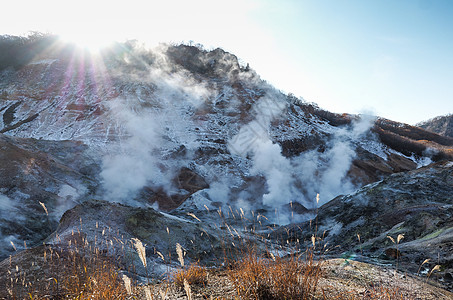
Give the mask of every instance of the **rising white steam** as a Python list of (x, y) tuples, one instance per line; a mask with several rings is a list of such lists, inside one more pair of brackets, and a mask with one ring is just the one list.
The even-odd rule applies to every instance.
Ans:
[[(327, 148), (323, 153), (316, 150), (303, 153), (299, 157), (287, 158), (282, 155), (280, 145), (273, 142), (269, 136), (269, 128), (271, 121), (280, 116), (284, 111), (284, 102), (279, 98), (272, 99), (265, 97), (257, 103), (255, 111), (256, 115), (255, 119), (241, 128), (229, 143), (229, 149), (232, 154), (251, 157), (253, 164), (250, 170), (251, 175), (260, 175), (265, 176), (267, 191), (262, 198), (264, 205), (280, 209), (283, 204), (296, 201), (301, 203), (309, 209), (327, 202), (339, 195), (352, 192), (355, 188), (347, 175), (355, 155), (356, 142), (369, 131), (374, 119), (373, 117), (363, 116), (349, 126), (337, 128), (327, 143)], [(321, 203), (314, 203), (318, 192), (321, 196)], [(285, 223), (289, 218), (283, 218)]]
[(272, 143), (269, 139), (260, 143), (254, 153), (253, 162), (253, 166), (251, 170), (252, 175), (257, 175), (262, 174), (266, 177), (266, 181), (268, 188), (268, 193), (263, 196), (263, 204), (271, 206), (275, 206), (281, 204), (285, 204), (292, 200), (291, 190), (292, 182), (292, 175), (287, 171), (291, 170), (291, 165), (289, 160), (282, 156), (281, 152), (281, 148), (278, 144)]
[(156, 184), (162, 181), (164, 176), (158, 167), (153, 153), (161, 142), (160, 128), (159, 128), (150, 114), (136, 113), (131, 110), (126, 104), (124, 100), (119, 99), (111, 103), (110, 109), (119, 123), (123, 125), (125, 131), (128, 136), (120, 145), (117, 153), (107, 156), (103, 160), (103, 170), (101, 174), (108, 198), (114, 200), (121, 200), (125, 199), (129, 196), (133, 196), (142, 188), (152, 181)]
[[(0, 219), (6, 219), (20, 224), (20, 223), (25, 221), (25, 217), (18, 208), (13, 200), (6, 196), (7, 195), (0, 194)], [(4, 257), (10, 254), (13, 249), (11, 245), (17, 245), (18, 249), (22, 249), (21, 244), (23, 241), (20, 239), (18, 234), (13, 235), (4, 233), (3, 232), (0, 227), (0, 243), (7, 246), (0, 248), (0, 257)]]
[[(111, 145), (109, 149), (109, 154), (104, 157), (101, 175), (107, 199), (135, 204), (133, 199), (143, 187), (158, 187), (169, 193), (173, 188), (172, 180), (179, 168), (185, 166), (186, 161), (182, 157), (177, 161), (173, 161), (164, 155), (182, 145), (187, 149), (186, 159), (188, 159), (192, 151), (198, 147), (197, 136), (186, 129), (196, 127), (190, 117), (197, 108), (204, 103), (211, 93), (204, 83), (197, 82), (186, 70), (174, 70), (174, 66), (169, 65), (163, 53), (164, 49), (158, 49), (153, 54), (155, 58), (153, 65), (147, 65), (145, 73), (127, 74), (135, 80), (140, 79), (141, 87), (127, 87), (128, 91), (124, 97), (109, 102), (108, 106), (110, 119), (116, 124), (119, 138), (118, 142)], [(148, 87), (152, 89), (150, 95), (141, 96), (143, 87)], [(135, 69), (128, 69), (129, 73)]]
[(327, 148), (323, 153), (316, 150), (303, 153), (298, 157), (292, 160), (293, 170), (294, 174), (303, 185), (304, 190), (300, 198), (306, 206), (313, 206), (313, 200), (319, 192), (321, 199), (319, 205), (326, 203), (338, 195), (349, 193), (353, 191), (355, 187), (351, 182), (348, 175), (353, 160), (356, 156), (355, 148), (357, 143), (364, 134), (368, 133), (375, 118), (367, 115), (363, 115), (357, 120), (352, 122), (351, 126), (337, 129), (327, 144)]
[(240, 129), (238, 134), (231, 139), (228, 146), (231, 153), (235, 155), (239, 155), (243, 156), (252, 155), (253, 165), (250, 171), (252, 175), (263, 175), (266, 179), (268, 191), (263, 197), (263, 204), (274, 207), (283, 204), (288, 203), (288, 199), (291, 199), (291, 186), (292, 184), (291, 175), (288, 171), (290, 168), (290, 161), (281, 155), (281, 146), (272, 142), (269, 135), (269, 129), (270, 123), (281, 115), (286, 107), (286, 103), (275, 93), (269, 93), (256, 103), (254, 107), (255, 119)]

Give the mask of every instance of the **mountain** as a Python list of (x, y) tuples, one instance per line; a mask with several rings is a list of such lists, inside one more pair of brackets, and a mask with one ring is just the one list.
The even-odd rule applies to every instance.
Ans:
[[(133, 41), (113, 45), (97, 55), (48, 37), (37, 37), (30, 43), (4, 37), (0, 44), (6, 40), (20, 50), (3, 55), (2, 62), (21, 54), (23, 58), (0, 64), (0, 221), (0, 258), (6, 258), (20, 250), (45, 243), (65, 249), (77, 231), (87, 243), (95, 243), (107, 228), (115, 228), (124, 239), (140, 238), (152, 249), (162, 252), (177, 240), (186, 249), (195, 249), (191, 259), (211, 263), (225, 234), (217, 223), (219, 212), (239, 232), (245, 224), (231, 216), (255, 216), (255, 212), (265, 216), (264, 227), (309, 222), (317, 217), (333, 243), (338, 243), (345, 252), (354, 248), (354, 231), (345, 223), (370, 228), (367, 232), (357, 232), (370, 241), (390, 230), (393, 225), (375, 225), (376, 213), (384, 219), (387, 209), (403, 210), (395, 218), (421, 213), (444, 212), (436, 226), (448, 226), (447, 190), (438, 204), (432, 196), (431, 181), (442, 184), (437, 171), (451, 168), (447, 161), (453, 159), (453, 138), (412, 126), (373, 116), (331, 113), (290, 94), (286, 95), (262, 80), (254, 70), (241, 64), (236, 56), (221, 49), (206, 50), (199, 46), (181, 45), (161, 45), (154, 49), (148, 49)], [(386, 184), (404, 195), (413, 195), (419, 204), (412, 204), (412, 197), (398, 197), (399, 204), (386, 202), (387, 195), (373, 194), (372, 189)], [(411, 191), (405, 184), (416, 174), (425, 174)], [(433, 231), (432, 227), (406, 237), (409, 242)], [(162, 238), (168, 230), (174, 233), (173, 241)], [(371, 255), (388, 246), (380, 241)], [(157, 264), (165, 264), (149, 253), (148, 258)], [(408, 232), (420, 224), (410, 221)], [(335, 231), (346, 235), (344, 239), (335, 238)], [(202, 227), (197, 219), (213, 226)], [(360, 205), (358, 198), (370, 204)]]
[(453, 137), (453, 115), (449, 114), (451, 115), (439, 116), (434, 118), (417, 124), (417, 126), (429, 131), (434, 132), (440, 135), (449, 137)]

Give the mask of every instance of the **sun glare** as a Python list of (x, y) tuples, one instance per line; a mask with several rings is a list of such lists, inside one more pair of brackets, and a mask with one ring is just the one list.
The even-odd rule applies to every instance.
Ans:
[(63, 42), (72, 43), (78, 47), (82, 49), (86, 50), (93, 54), (99, 53), (102, 49), (108, 46), (113, 43), (113, 40), (106, 37), (100, 34), (96, 34), (92, 33), (88, 34), (84, 32), (67, 32), (59, 34), (60, 38)]

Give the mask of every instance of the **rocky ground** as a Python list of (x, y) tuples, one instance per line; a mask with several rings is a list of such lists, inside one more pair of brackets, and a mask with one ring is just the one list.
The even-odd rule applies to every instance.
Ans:
[[(445, 300), (453, 298), (453, 294), (443, 289), (440, 284), (433, 280), (427, 280), (423, 278), (418, 278), (393, 269), (345, 259), (334, 259), (323, 262), (323, 273), (319, 281), (315, 298), (322, 299), (327, 296), (327, 299), (369, 299), (372, 297), (386, 299), (422, 299), (431, 300), (440, 299)], [(216, 271), (209, 274), (207, 284), (192, 287), (192, 299), (234, 299), (238, 299), (234, 285), (228, 277), (227, 272), (221, 271)], [(152, 286), (152, 290), (159, 300), (163, 293), (169, 299), (187, 299), (186, 292), (181, 288), (176, 287), (167, 283), (163, 283)]]
[[(452, 293), (444, 289), (437, 275), (433, 275), (428, 279), (426, 275), (420, 276), (413, 275), (387, 267), (355, 261), (350, 259), (328, 259), (321, 262), (322, 270), (313, 299), (434, 299), (447, 300), (453, 297)], [(60, 274), (54, 270), (58, 270), (58, 263), (54, 262), (52, 277), (48, 278), (48, 272), (52, 265), (52, 260), (56, 259), (56, 252), (51, 253), (47, 247), (48, 254), (47, 259), (43, 257), (44, 246), (25, 251), (19, 256), (14, 257), (10, 262), (4, 261), (0, 266), (4, 269), (11, 270), (11, 274), (0, 276), (0, 285), (8, 287), (0, 292), (0, 299), (12, 299), (10, 292), (24, 297), (30, 293), (34, 295), (40, 295), (41, 299), (53, 299), (58, 296), (55, 280), (59, 280), (62, 285), (65, 281), (64, 277), (68, 274), (60, 269)], [(191, 299), (239, 299), (236, 287), (225, 269), (209, 269), (204, 284), (194, 284), (190, 286)], [(132, 293), (135, 295), (134, 299), (147, 299), (144, 289), (148, 287), (151, 292), (153, 299), (188, 299), (186, 290), (170, 281), (163, 280), (158, 283), (133, 285)], [(11, 283), (8, 277), (20, 278), (19, 282)], [(27, 280), (33, 280), (33, 287), (27, 285)], [(124, 299), (131, 299), (124, 291)], [(33, 260), (33, 267), (28, 266)], [(28, 271), (28, 275), (23, 274)]]

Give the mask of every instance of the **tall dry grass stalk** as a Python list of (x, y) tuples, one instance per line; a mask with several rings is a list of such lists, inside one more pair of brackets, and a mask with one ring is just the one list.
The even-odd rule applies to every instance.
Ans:
[(389, 238), (396, 247), (396, 268), (395, 273), (398, 269), (398, 267), (400, 255), (399, 247), (398, 247), (402, 239), (404, 239), (404, 234), (399, 234), (397, 237), (396, 242), (395, 239), (393, 237), (389, 236), (386, 237)]
[(435, 265), (430, 271), (427, 276), (427, 280), (429, 278), (434, 271), (439, 271), (441, 267), (441, 265)]
[(140, 240), (136, 238), (132, 238), (132, 241), (134, 246), (145, 269), (147, 268), (146, 250), (145, 248)]
[(159, 294), (160, 294), (162, 300), (165, 300), (166, 298), (167, 293), (168, 289), (164, 292), (163, 290), (159, 290)]
[(151, 288), (148, 286), (144, 287), (144, 288), (146, 300), (152, 300), (153, 298), (151, 291)]
[(129, 296), (130, 295), (132, 294), (131, 281), (129, 277), (123, 274), (122, 278), (127, 292)]
[(184, 257), (182, 247), (178, 242), (176, 245), (176, 251), (178, 256), (178, 260), (180, 263), (181, 267), (185, 268), (184, 267)]
[(188, 279), (184, 279), (183, 283), (184, 287), (184, 289), (188, 298), (188, 300), (191, 300), (192, 298), (192, 294), (190, 286), (187, 280)]
[(43, 203), (39, 201), (38, 200), (39, 203), (43, 208), (47, 216), (48, 216), (48, 211), (44, 203)]
[(186, 214), (192, 217), (200, 222), (202, 222), (195, 214), (191, 213), (188, 213)]
[(430, 259), (425, 259), (419, 267), (418, 272), (417, 270), (417, 274), (418, 276), (423, 265), (430, 262)]

